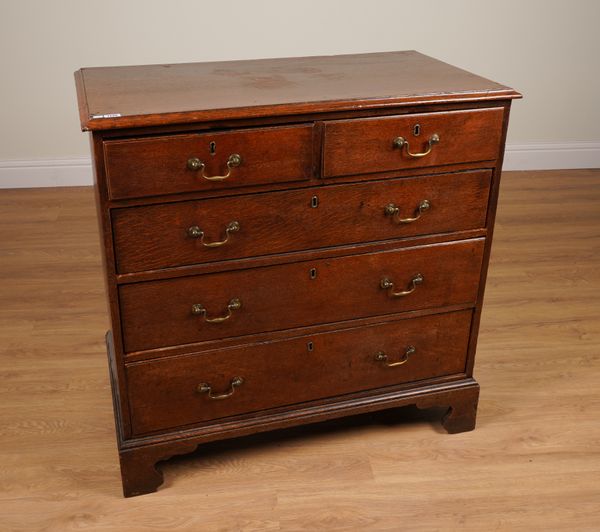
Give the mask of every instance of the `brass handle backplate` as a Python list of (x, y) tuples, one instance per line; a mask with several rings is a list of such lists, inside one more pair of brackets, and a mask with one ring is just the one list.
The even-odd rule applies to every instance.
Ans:
[(405, 151), (408, 156), (414, 158), (418, 158), (423, 157), (429, 154), (432, 150), (434, 145), (440, 143), (440, 138), (438, 134), (433, 134), (429, 139), (427, 143), (427, 148), (424, 152), (416, 153), (412, 153), (410, 150), (409, 141), (403, 137), (400, 136), (395, 138), (393, 141), (393, 146), (398, 148), (401, 150), (405, 147)]
[(208, 318), (206, 309), (203, 305), (199, 303), (193, 304), (191, 310), (192, 314), (197, 315), (203, 316), (205, 322), (210, 323), (221, 323), (227, 320), (231, 317), (234, 310), (239, 310), (242, 305), (240, 300), (236, 298), (232, 298), (229, 302), (227, 306), (227, 314), (224, 316), (213, 318)]
[(424, 212), (430, 209), (431, 205), (429, 200), (425, 199), (420, 202), (417, 208), (413, 217), (403, 218), (399, 218), (400, 208), (393, 203), (389, 203), (384, 210), (386, 216), (392, 216), (395, 222), (403, 224), (407, 224), (415, 221), (419, 219)]
[(211, 385), (208, 383), (200, 383), (197, 388), (198, 393), (207, 393), (208, 398), (214, 400), (221, 400), (230, 397), (234, 394), (236, 388), (240, 386), (244, 383), (244, 379), (238, 376), (233, 378), (230, 382), (230, 386), (229, 390), (223, 393), (217, 394), (213, 393)]
[(187, 167), (189, 170), (201, 172), (201, 177), (210, 181), (219, 181), (224, 180), (230, 177), (233, 168), (241, 165), (242, 159), (239, 154), (231, 154), (226, 162), (228, 170), (226, 174), (222, 175), (209, 176), (205, 175), (205, 163), (201, 160), (195, 157), (188, 159), (187, 163)]
[(383, 351), (379, 351), (375, 356), (376, 361), (384, 362), (387, 367), (394, 367), (402, 365), (406, 363), (411, 355), (415, 354), (416, 350), (415, 346), (408, 346), (405, 351), (401, 359), (397, 362), (391, 363), (387, 362), (389, 357)]
[(220, 241), (210, 242), (204, 242), (204, 233), (199, 226), (192, 226), (188, 228), (187, 232), (190, 237), (195, 238), (199, 238), (202, 245), (209, 248), (218, 247), (226, 244), (229, 240), (230, 233), (236, 232), (241, 229), (240, 225), (238, 221), (232, 221), (226, 226), (225, 233), (226, 235), (224, 239)]
[(419, 273), (414, 275), (409, 284), (409, 288), (405, 290), (396, 292), (394, 290), (394, 284), (389, 278), (385, 278), (381, 279), (380, 284), (380, 288), (388, 290), (389, 297), (401, 297), (406, 296), (412, 293), (416, 290), (417, 286), (424, 282), (424, 277)]

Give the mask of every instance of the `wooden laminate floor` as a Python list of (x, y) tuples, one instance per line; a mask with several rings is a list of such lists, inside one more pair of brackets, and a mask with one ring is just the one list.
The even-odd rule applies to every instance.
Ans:
[(420, 414), (409, 408), (385, 415), (375, 415), (207, 446), (193, 455), (165, 463), (166, 483), (158, 493), (130, 499), (122, 499), (103, 337), (107, 324), (92, 190), (88, 188), (0, 190), (0, 530), (132, 530), (304, 530), (315, 531), (352, 530), (600, 530), (600, 170), (505, 173), (503, 182), (475, 374), (482, 387), (477, 430), (449, 436), (438, 427), (439, 412)]

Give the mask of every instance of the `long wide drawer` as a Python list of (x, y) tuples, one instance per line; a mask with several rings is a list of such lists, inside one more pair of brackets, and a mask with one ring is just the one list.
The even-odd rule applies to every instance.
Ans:
[(104, 142), (105, 164), (111, 198), (118, 199), (249, 186), (268, 183), (306, 180), (311, 177), (313, 169), (313, 125), (300, 125), (192, 134), (182, 134), (122, 140), (109, 140)]
[(312, 325), (456, 304), (474, 304), (477, 297), (484, 243), (484, 238), (411, 248), (226, 272), (122, 285), (119, 290), (125, 352), (131, 352)]
[(234, 415), (387, 386), (464, 372), (472, 312), (467, 310), (313, 335), (261, 344), (132, 364), (126, 367), (133, 428), (136, 435), (199, 423)]
[(323, 187), (158, 205), (115, 209), (112, 214), (117, 265), (119, 273), (126, 273), (229, 259), (371, 241), (480, 228), (485, 226), (491, 171), (471, 171), (455, 173)]
[(503, 118), (503, 108), (425, 113), (372, 118), (331, 121), (325, 123), (323, 166), (323, 177), (329, 177), (462, 163), (495, 160), (499, 155)]

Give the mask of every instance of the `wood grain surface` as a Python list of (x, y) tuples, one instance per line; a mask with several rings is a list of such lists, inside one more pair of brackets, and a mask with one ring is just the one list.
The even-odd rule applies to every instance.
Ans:
[[(313, 124), (214, 132), (202, 134), (182, 134), (120, 140), (109, 140), (104, 142), (104, 148), (109, 194), (112, 199), (119, 199), (177, 193), (215, 190), (263, 184), (308, 180), (313, 175)], [(209, 180), (228, 174), (227, 160), (234, 154), (239, 155), (241, 159), (239, 166), (230, 167), (231, 176), (223, 180)], [(206, 167), (201, 170), (193, 170), (187, 167), (188, 159), (198, 158)]]
[[(349, 119), (325, 122), (324, 129), (323, 164), (323, 177), (329, 177), (412, 168), (478, 161), (493, 161), (498, 157), (501, 144), (503, 109), (499, 108), (411, 114), (404, 116), (391, 116), (361, 119)], [(400, 136), (408, 142), (408, 146), (396, 147), (393, 140)], [(431, 152), (425, 157), (407, 156), (407, 149), (413, 154), (426, 151), (431, 146)], [(428, 140), (437, 134), (439, 142), (430, 146)], [(414, 132), (418, 124), (419, 134)]]
[[(259, 333), (422, 309), (464, 304), (476, 305), (484, 246), (483, 238), (380, 252), (360, 254), (242, 270), (123, 285), (119, 286), (119, 294), (125, 351), (130, 352), (237, 337)], [(424, 280), (411, 293), (401, 297), (390, 296), (391, 290), (381, 288), (381, 279), (393, 281), (395, 292), (413, 289), (411, 281), (419, 273)], [(240, 308), (228, 313), (228, 303), (234, 299), (240, 301)], [(206, 310), (204, 315), (192, 314), (192, 307), (199, 304)], [(228, 316), (226, 321), (213, 323), (207, 321)]]
[(600, 520), (600, 387), (600, 324), (597, 312), (600, 295), (600, 170), (504, 173), (479, 343), (476, 376), (482, 386), (476, 431), (448, 436), (439, 425), (439, 412), (416, 414), (411, 408), (205, 445), (194, 455), (172, 459), (164, 465), (167, 489), (131, 500), (122, 497), (103, 334), (108, 327), (92, 190), (87, 188), (0, 191), (0, 352), (1, 356), (0, 403), (0, 530), (68, 530), (210, 530), (541, 530), (596, 531)]
[[(154, 205), (113, 209), (112, 216), (117, 266), (120, 273), (125, 273), (316, 248), (481, 228), (485, 228), (491, 174), (490, 170), (450, 173), (409, 178), (390, 179), (351, 184), (321, 186), (304, 189)], [(230, 234), (227, 243), (219, 247), (207, 247), (203, 244), (225, 240), (227, 225), (235, 221), (241, 229)], [(415, 222), (399, 223), (397, 219), (413, 218), (419, 214), (419, 205), (426, 199), (430, 206)], [(195, 226), (202, 230), (205, 241), (189, 236), (189, 228)], [(391, 202), (399, 209), (398, 216), (386, 215), (385, 208)]]
[(473, 102), (482, 99), (521, 98), (520, 94), (512, 89), (414, 51), (216, 62), (89, 68), (80, 69), (75, 73), (82, 130), (92, 130), (180, 123), (222, 119), (294, 115), (309, 112), (382, 108), (415, 103)]
[[(213, 420), (229, 416), (398, 384), (441, 376), (464, 373), (472, 313), (471, 309), (362, 327), (357, 327), (269, 342), (132, 364), (126, 367), (134, 435)], [(198, 389), (199, 383), (207, 383), (211, 388), (211, 394), (233, 393), (225, 400), (212, 400)], [(386, 365), (403, 360), (410, 345), (415, 350), (402, 365), (392, 367)], [(244, 381), (234, 390), (230, 382), (239, 376)], [(376, 356), (380, 351), (388, 357), (385, 361), (378, 360)]]

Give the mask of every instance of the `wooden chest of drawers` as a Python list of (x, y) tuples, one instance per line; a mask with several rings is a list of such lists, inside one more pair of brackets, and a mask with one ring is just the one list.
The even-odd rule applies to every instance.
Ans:
[(472, 374), (510, 104), (518, 92), (412, 51), (330, 57), (82, 69), (76, 73), (82, 129), (91, 131), (98, 208), (112, 328), (107, 340), (123, 485), (126, 497), (154, 491), (163, 480), (154, 464), (173, 455), (191, 452), (201, 443), (353, 414), (408, 405), (449, 407), (443, 422), (449, 433), (474, 429), (479, 387)]

